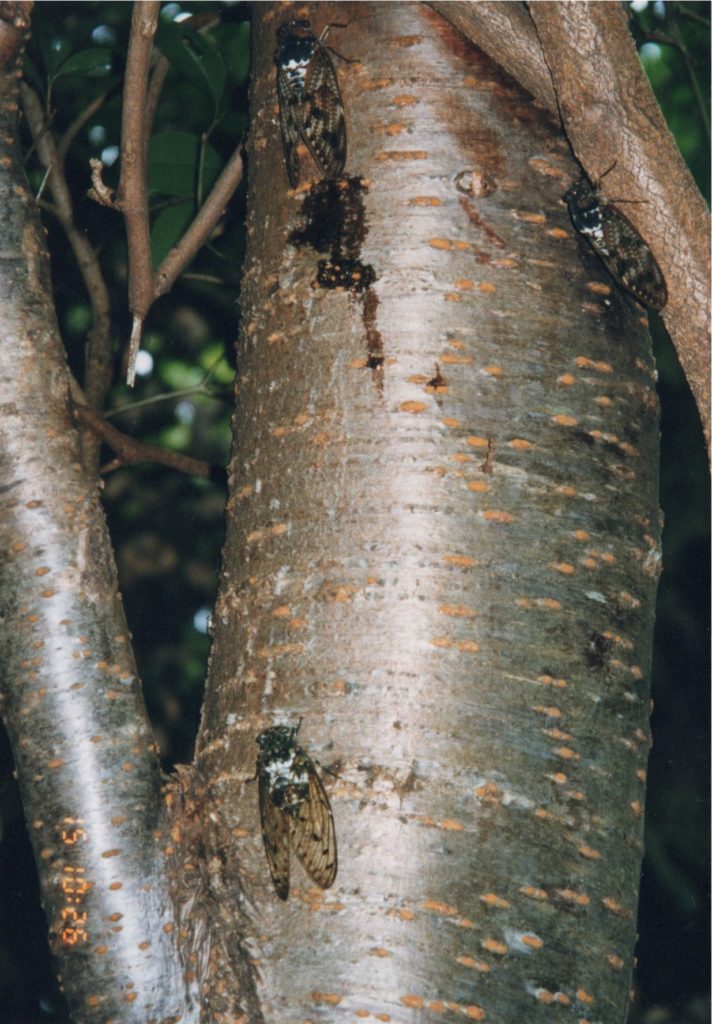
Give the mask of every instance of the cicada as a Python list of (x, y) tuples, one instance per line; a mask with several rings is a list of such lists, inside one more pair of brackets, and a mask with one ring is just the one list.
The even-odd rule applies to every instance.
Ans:
[(292, 727), (280, 725), (269, 728), (259, 733), (256, 739), (259, 750), (257, 757), (257, 774), (262, 834), (272, 881), (278, 896), (284, 900), (288, 899), (290, 882), (290, 849), (294, 851), (300, 863), (316, 884), (325, 889), (334, 884), (337, 868), (337, 853), (334, 821), (329, 801), (313, 761), (296, 741), (299, 725)]
[(572, 184), (564, 195), (574, 227), (586, 238), (617, 283), (642, 303), (655, 310), (661, 310), (667, 302), (667, 289), (663, 275), (649, 247), (623, 213), (612, 203), (605, 200), (599, 190), (600, 180), (595, 184), (589, 183), (584, 177)]
[(304, 142), (320, 171), (327, 178), (339, 177), (345, 165), (347, 143), (344, 110), (335, 69), (322, 36), (317, 39), (307, 19), (299, 19), (283, 24), (277, 31), (278, 44), (275, 53), (281, 131), (288, 176), (293, 188), (299, 183), (300, 169), (298, 148), (300, 141)]

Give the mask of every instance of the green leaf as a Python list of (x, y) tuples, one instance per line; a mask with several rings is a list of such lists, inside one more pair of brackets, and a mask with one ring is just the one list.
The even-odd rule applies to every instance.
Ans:
[(185, 23), (163, 22), (159, 26), (155, 39), (156, 45), (170, 63), (174, 71), (183, 76), (202, 92), (211, 96), (216, 114), (225, 87), (226, 69), (219, 50), (211, 39), (195, 31)]
[(93, 317), (91, 309), (87, 303), (78, 303), (69, 306), (66, 311), (64, 320), (65, 328), (70, 334), (81, 335), (85, 333), (91, 325), (93, 321)]
[(54, 36), (42, 50), (42, 53), (50, 79), (55, 76), (62, 64), (67, 58), (71, 52), (72, 44), (68, 39), (64, 39)]
[(241, 85), (248, 80), (250, 65), (250, 22), (243, 22), (238, 24), (229, 24), (224, 26), (221, 32), (222, 50), (231, 75), (235, 83)]
[[(202, 383), (203, 373), (199, 368), (184, 361), (173, 359), (163, 359), (159, 368), (159, 373), (162, 383), (170, 390), (181, 390), (192, 387), (197, 387)], [(169, 429), (179, 429), (190, 431), (190, 424), (180, 424)]]
[[(181, 197), (195, 197), (197, 188), (199, 175), (199, 159), (201, 151), (201, 140), (198, 136), (185, 132), (168, 131), (157, 134), (151, 140), (149, 150), (149, 184), (152, 189), (163, 194)], [(218, 153), (211, 145), (205, 144), (203, 148), (203, 172), (202, 185), (203, 197), (207, 194), (222, 170), (222, 162)]]
[(76, 75), (82, 77), (105, 77), (111, 72), (112, 64), (112, 50), (107, 47), (95, 47), (90, 49), (78, 51), (70, 55), (55, 69), (53, 77), (57, 78), (70, 75)]
[(191, 429), (189, 425), (185, 424), (175, 424), (166, 428), (160, 432), (160, 444), (175, 451), (184, 451), (188, 449), (191, 436)]
[(234, 372), (225, 355), (225, 345), (221, 342), (215, 342), (202, 347), (198, 356), (198, 363), (203, 371), (210, 374), (207, 383), (208, 387), (212, 384), (223, 384), (230, 383), (234, 377)]
[(237, 140), (246, 135), (248, 120), (245, 111), (226, 111), (222, 116), (220, 124), (221, 132), (227, 137)]
[(151, 229), (151, 242), (152, 264), (154, 271), (158, 267), (169, 251), (181, 238), (194, 216), (194, 205), (191, 199), (171, 206), (161, 211), (154, 220)]

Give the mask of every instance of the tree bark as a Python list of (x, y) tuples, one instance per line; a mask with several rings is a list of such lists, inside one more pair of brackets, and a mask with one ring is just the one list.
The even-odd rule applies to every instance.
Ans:
[[(577, 170), (557, 125), (486, 58), (425, 6), (402, 4), (319, 4), (314, 32), (333, 22), (328, 42), (352, 63), (336, 62), (350, 135), (345, 178), (290, 191), (281, 156), (272, 58), (276, 30), (296, 9), (274, 4), (255, 6), (249, 216), (234, 451), (221, 589), (214, 615), (214, 640), (196, 761), (232, 831), (246, 918), (242, 939), (260, 968), (252, 972), (265, 1021), (352, 1019), (537, 1021), (589, 1019), (624, 1024), (632, 965), (648, 737), (650, 649), (659, 558), (657, 402), (646, 317), (614, 285), (574, 232), (559, 197)], [(290, 901), (275, 898), (260, 836), (254, 771), (257, 730), (302, 719), (300, 743), (337, 777), (322, 776), (334, 807), (340, 870), (333, 889), (323, 892), (309, 882), (294, 861)]]
[(666, 278), (670, 299), (662, 315), (697, 405), (708, 450), (710, 446), (710, 289), (709, 212), (665, 122), (636, 51), (628, 26), (626, 11), (618, 4), (585, 3), (564, 4), (542, 0), (532, 4), (477, 2), (438, 2), (430, 4), (503, 67), (545, 107), (561, 119), (574, 154), (593, 182), (615, 162), (615, 169), (604, 185), (609, 196), (625, 202), (623, 209), (652, 250)]
[(68, 372), (54, 313), (45, 237), (32, 196), (28, 192), (17, 144), (19, 60), (29, 21), (29, 5), (1, 5), (0, 10), (0, 215), (4, 229), (0, 268), (0, 346), (0, 477), (2, 484), (0, 587), (3, 596), (2, 639), (4, 677), (0, 708), (11, 742), (22, 799), (34, 850), (55, 963), (74, 1022), (195, 1020), (176, 946), (174, 918), (164, 857), (166, 815), (161, 797), (158, 761), (141, 696), (95, 477), (82, 470), (78, 436), (70, 413)]
[(710, 448), (710, 227), (709, 212), (667, 126), (639, 60), (627, 23), (627, 14), (619, 5), (586, 4), (564, 5), (545, 1), (529, 7), (546, 54), (565, 121), (567, 135), (576, 154), (593, 181), (616, 160), (617, 164), (606, 184), (608, 195), (630, 202), (622, 208), (654, 252), (665, 277), (670, 298), (662, 314), (697, 405), (709, 454)]

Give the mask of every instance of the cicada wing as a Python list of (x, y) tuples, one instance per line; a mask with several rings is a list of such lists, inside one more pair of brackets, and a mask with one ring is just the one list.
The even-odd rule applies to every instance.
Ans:
[(264, 847), (273, 884), (278, 896), (286, 901), (289, 894), (289, 863), (290, 851), (289, 846), (290, 822), (287, 814), (273, 803), (270, 797), (268, 782), (260, 773), (258, 778), (260, 817)]
[(621, 211), (610, 204), (602, 209), (603, 221), (603, 232), (608, 252), (608, 268), (619, 283), (643, 303), (657, 310), (662, 309), (667, 301), (667, 289), (663, 275), (650, 249), (634, 227)]
[(306, 74), (302, 107), (299, 122), (302, 136), (318, 166), (327, 178), (337, 177), (342, 173), (346, 159), (347, 142), (344, 109), (335, 69), (325, 46), (318, 44), (312, 56)]
[(279, 104), (279, 112), (281, 133), (287, 172), (290, 183), (293, 188), (297, 187), (299, 180), (299, 158), (297, 149), (301, 136), (300, 124), (301, 120), (300, 113), (301, 102), (297, 93), (291, 88), (288, 76), (282, 69), (277, 67), (277, 88)]
[(313, 765), (310, 764), (309, 785), (308, 797), (299, 806), (291, 822), (291, 844), (298, 859), (311, 878), (322, 888), (329, 888), (335, 880), (337, 869), (337, 851), (334, 821), (328, 797)]

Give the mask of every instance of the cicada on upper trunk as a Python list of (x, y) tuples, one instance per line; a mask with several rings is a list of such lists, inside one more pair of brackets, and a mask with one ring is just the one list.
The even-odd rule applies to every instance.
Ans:
[(335, 69), (322, 37), (317, 38), (307, 19), (299, 19), (283, 24), (277, 31), (278, 44), (275, 53), (281, 131), (288, 176), (292, 187), (297, 187), (300, 175), (298, 144), (304, 142), (320, 171), (327, 178), (337, 177), (342, 173), (346, 158), (346, 130), (343, 106)]
[(334, 882), (337, 869), (337, 853), (334, 821), (329, 801), (312, 760), (296, 741), (298, 727), (274, 726), (259, 733), (256, 739), (259, 750), (257, 758), (257, 774), (262, 835), (273, 884), (278, 896), (284, 900), (288, 899), (290, 880), (290, 848), (294, 852), (307, 873), (323, 889), (329, 888)]
[(614, 205), (603, 198), (598, 186), (601, 179), (594, 185), (582, 178), (572, 184), (564, 195), (574, 227), (586, 238), (618, 284), (633, 295), (638, 301), (655, 310), (661, 310), (667, 302), (667, 289), (663, 275), (650, 249), (624, 214)]

